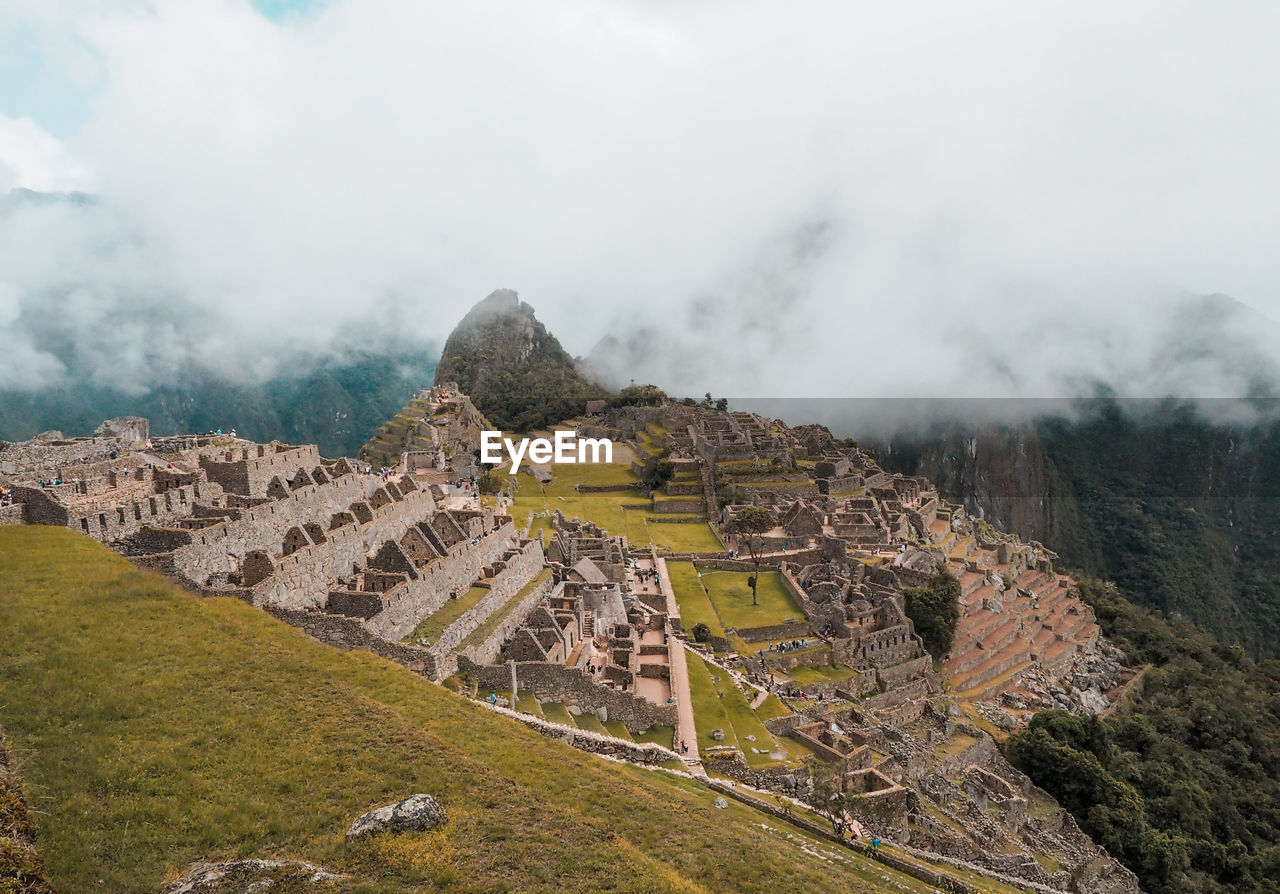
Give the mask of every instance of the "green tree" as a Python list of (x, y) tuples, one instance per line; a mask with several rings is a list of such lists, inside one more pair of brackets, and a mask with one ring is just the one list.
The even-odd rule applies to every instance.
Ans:
[(926, 648), (935, 658), (939, 658), (951, 649), (954, 639), (955, 630), (959, 620), (959, 599), (961, 587), (958, 580), (940, 566), (934, 572), (925, 587), (903, 589), (905, 608)]
[(736, 512), (726, 529), (738, 537), (739, 546), (745, 543), (754, 565), (754, 572), (751, 583), (753, 606), (758, 605), (757, 593), (761, 556), (763, 552), (763, 542), (760, 536), (775, 527), (777, 523), (772, 513), (766, 508), (752, 505), (743, 507)]
[(650, 491), (656, 491), (669, 481), (675, 475), (675, 464), (669, 460), (670, 449), (663, 449), (658, 453), (650, 456), (645, 460), (639, 477), (643, 485)]

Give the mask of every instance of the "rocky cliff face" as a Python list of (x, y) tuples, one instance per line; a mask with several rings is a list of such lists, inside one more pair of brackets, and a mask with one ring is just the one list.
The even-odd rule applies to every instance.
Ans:
[(557, 339), (536, 319), (532, 306), (520, 301), (514, 290), (497, 290), (473, 307), (449, 336), (436, 372), (435, 384), (455, 382), (495, 426), (509, 430), (525, 431), (545, 427), (583, 412), (586, 401), (607, 397), (606, 390), (584, 378)]

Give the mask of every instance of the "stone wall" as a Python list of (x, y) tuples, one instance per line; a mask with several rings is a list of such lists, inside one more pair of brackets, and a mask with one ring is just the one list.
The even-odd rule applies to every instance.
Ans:
[(273, 606), (265, 606), (268, 612), (320, 641), (343, 650), (361, 649), (391, 660), (416, 673), (430, 676), (434, 668), (434, 661), (427, 649), (411, 645), (389, 642), (372, 634), (354, 619), (314, 611), (294, 610)]
[[(213, 576), (237, 573), (249, 552), (261, 551), (271, 558), (276, 572), (256, 586), (255, 604), (299, 608), (324, 606), (331, 583), (365, 563), (368, 555), (388, 540), (398, 540), (413, 523), (431, 516), (436, 507), (428, 491), (415, 490), (376, 509), (368, 508), (365, 523), (350, 523), (329, 531), (332, 518), (383, 491), (380, 478), (349, 473), (318, 485), (306, 485), (274, 500), (244, 509), (241, 517), (198, 532), (191, 544), (175, 551), (175, 567), (188, 578), (204, 586)], [(286, 535), (293, 529), (305, 530), (308, 525), (318, 525), (325, 539), (320, 543), (309, 542), (287, 556), (281, 556)]]
[[(372, 632), (386, 639), (399, 640), (409, 635), (422, 620), (441, 608), (454, 592), (461, 594), (482, 576), (482, 569), (499, 561), (508, 550), (517, 546), (515, 526), (508, 520), (495, 532), (488, 533), (473, 547), (469, 541), (462, 541), (449, 548), (449, 554), (418, 569), (419, 577), (398, 586), (387, 594), (382, 611), (370, 619), (366, 625)], [(508, 573), (505, 569), (498, 577), (505, 580)], [(540, 552), (539, 541), (533, 541), (534, 547)], [(525, 545), (524, 550), (529, 551), (531, 546)]]
[[(504, 642), (512, 636), (532, 610), (547, 597), (552, 587), (552, 578), (549, 571), (539, 584), (530, 588), (492, 630), (481, 641), (470, 644), (459, 652), (459, 658), (465, 658), (476, 665), (487, 665), (497, 660)], [(499, 603), (497, 608), (485, 615), (482, 623), (496, 612), (502, 610), (508, 602), (518, 594), (521, 588), (532, 581), (540, 571), (543, 558), (540, 544), (532, 540), (529, 545), (532, 549), (525, 553), (523, 559), (515, 561), (519, 567), (508, 583), (503, 585), (512, 591), (510, 596)]]
[(17, 479), (32, 479), (55, 476), (63, 467), (109, 458), (117, 443), (116, 439), (100, 438), (78, 438), (69, 440), (37, 440), (14, 443), (0, 441), (0, 476)]
[(20, 503), (16, 503), (8, 506), (0, 506), (0, 526), (7, 525), (14, 525), (24, 523), (24, 506)]
[(701, 756), (708, 771), (750, 786), (758, 790), (779, 792), (789, 795), (798, 795), (808, 790), (811, 784), (809, 770), (804, 767), (776, 767), (759, 770), (752, 769), (746, 764), (741, 754), (736, 751), (703, 752)]
[(819, 494), (832, 494), (845, 493), (865, 487), (865, 478), (860, 474), (853, 474), (846, 476), (838, 477), (820, 478), (815, 481)]
[(518, 712), (500, 706), (484, 704), (488, 708), (509, 717), (534, 729), (543, 735), (560, 740), (564, 743), (580, 750), (604, 756), (617, 758), (640, 764), (656, 764), (679, 759), (679, 755), (672, 750), (652, 743), (636, 743), (597, 733), (557, 724), (535, 716)]
[(301, 470), (309, 472), (322, 464), (316, 445), (291, 446), (274, 443), (266, 445), (255, 445), (245, 448), (230, 448), (221, 456), (201, 456), (200, 463), (210, 481), (218, 483), (228, 492), (253, 497), (267, 496), (267, 488), (273, 478), (278, 476), (287, 482)]
[(131, 540), (133, 552), (144, 554), (171, 552), (192, 542), (193, 538), (193, 532), (189, 530), (173, 528), (155, 527), (145, 527), (136, 533)]
[(890, 666), (876, 668), (875, 673), (882, 688), (887, 690), (896, 686), (906, 680), (924, 676), (932, 667), (932, 659), (927, 655)]
[[(503, 608), (519, 591), (522, 587), (534, 578), (543, 565), (544, 557), (540, 541), (527, 541), (517, 556), (512, 557), (503, 572), (493, 578), (491, 589), (470, 609), (448, 626), (427, 649), (435, 656), (438, 679), (451, 675), (459, 665), (459, 657), (452, 654), (463, 641), (492, 615)], [(503, 640), (517, 629), (533, 606), (549, 592), (550, 575), (542, 587), (534, 587), (484, 641), (469, 646), (463, 654), (473, 665), (484, 665), (496, 659)], [(492, 641), (499, 632), (504, 634), (494, 645)]]
[[(806, 639), (814, 635), (813, 629), (807, 621), (798, 620), (790, 623), (750, 628), (737, 628), (736, 632), (740, 638), (750, 643), (774, 640)], [(803, 611), (799, 611), (798, 617), (803, 617)]]
[(641, 507), (658, 514), (701, 513), (705, 511), (705, 506), (703, 501), (699, 499), (669, 499), (665, 500), (654, 500), (651, 507)]
[(141, 496), (136, 488), (125, 489), (118, 504), (110, 491), (104, 494), (102, 499), (83, 501), (76, 500), (75, 485), (69, 484), (48, 488), (18, 486), (14, 488), (15, 500), (26, 504), (25, 519), (27, 523), (66, 527), (106, 543), (114, 542), (133, 535), (147, 525), (162, 526), (188, 516), (198, 501), (207, 500), (214, 494), (206, 483), (196, 482)]
[(67, 527), (69, 517), (66, 507), (43, 488), (38, 487), (14, 486), (13, 491), (15, 501), (25, 506), (25, 518), (28, 524), (33, 524)]
[[(593, 683), (583, 670), (541, 662), (519, 662), (515, 664), (518, 684), (521, 690), (532, 692), (539, 701), (564, 703), (588, 713), (604, 712), (604, 719), (621, 721), (632, 733), (642, 733), (655, 725), (675, 726), (677, 722), (677, 709), (675, 705), (656, 705), (632, 692), (613, 689)], [(510, 686), (510, 669), (508, 665), (496, 665), (475, 670), (482, 689), (504, 689)]]

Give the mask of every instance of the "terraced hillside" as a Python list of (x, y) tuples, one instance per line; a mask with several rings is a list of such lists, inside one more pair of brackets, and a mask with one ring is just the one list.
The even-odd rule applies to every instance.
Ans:
[[(82, 536), (60, 528), (0, 528), (0, 719), (23, 763), (27, 796), (40, 817), (41, 849), (57, 891), (156, 891), (195, 861), (253, 857), (301, 858), (345, 874), (344, 891), (434, 890), (789, 891), (930, 891), (932, 887), (819, 841), (734, 801), (716, 810), (712, 793), (684, 777), (601, 761), (546, 738), (366, 652), (339, 653), (237, 600), (195, 598)], [(348, 847), (342, 836), (356, 814), (416, 792), (435, 794), (452, 818), (444, 828)]]
[(376, 468), (397, 465), (405, 452), (419, 452), (434, 455), (442, 451), (450, 459), (454, 451), (469, 451), (478, 441), (480, 432), (487, 424), (468, 398), (450, 389), (433, 388), (418, 391), (400, 411), (379, 427), (370, 440), (360, 449), (360, 457)]

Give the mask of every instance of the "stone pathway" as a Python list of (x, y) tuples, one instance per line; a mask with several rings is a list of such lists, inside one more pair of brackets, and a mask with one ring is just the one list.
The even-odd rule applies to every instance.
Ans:
[(681, 759), (693, 775), (705, 775), (700, 759), (690, 693), (689, 678), (683, 641), (675, 636), (670, 636), (668, 641), (672, 692), (675, 696), (678, 713), (675, 740), (677, 752), (681, 741), (688, 745), (688, 753), (680, 753)]

